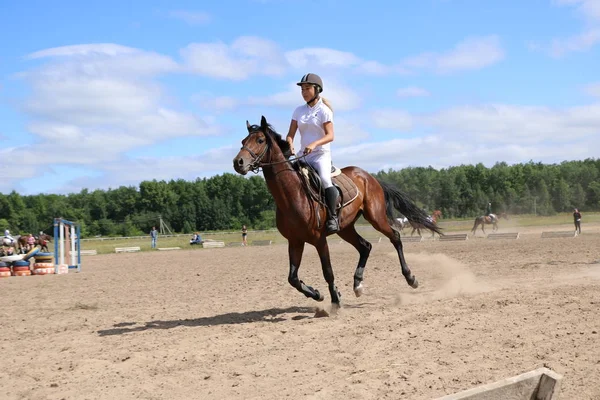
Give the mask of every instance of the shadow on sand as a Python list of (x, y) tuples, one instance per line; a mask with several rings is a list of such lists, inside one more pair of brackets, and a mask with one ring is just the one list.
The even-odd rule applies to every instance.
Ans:
[(249, 311), (241, 313), (228, 313), (214, 316), (191, 319), (159, 321), (159, 320), (146, 322), (144, 326), (134, 326), (138, 324), (134, 322), (124, 322), (116, 324), (112, 328), (98, 331), (99, 336), (108, 336), (125, 334), (144, 331), (152, 329), (169, 329), (181, 326), (193, 327), (202, 326), (210, 326), (251, 323), (260, 322), (279, 322), (287, 320), (281, 315), (286, 314), (311, 314), (309, 315), (297, 315), (292, 317), (293, 320), (298, 320), (306, 318), (310, 318), (314, 315), (315, 309), (310, 307), (290, 307), (285, 309), (279, 308), (274, 308), (258, 311)]

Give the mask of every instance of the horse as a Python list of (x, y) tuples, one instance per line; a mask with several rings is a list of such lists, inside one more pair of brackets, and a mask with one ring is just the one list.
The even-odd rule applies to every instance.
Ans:
[(16, 236), (13, 241), (7, 237), (1, 237), (0, 242), (1, 240), (1, 251), (2, 255), (12, 255), (19, 252), (19, 248), (18, 241), (20, 237)]
[[(51, 241), (53, 237), (44, 233), (39, 236), (39, 237), (35, 239), (33, 246), (40, 245), (42, 251), (50, 252), (46, 244)], [(19, 245), (20, 251), (23, 252), (23, 250), (28, 248), (28, 235), (22, 235), (18, 237), (17, 241)]]
[[(422, 224), (421, 224), (413, 222), (409, 222), (412, 228), (411, 235), (412, 237), (416, 229), (419, 236), (422, 236), (420, 230), (427, 228)], [(427, 217), (434, 223), (437, 224), (437, 220), (441, 218), (443, 213), (439, 210), (435, 210), (432, 214), (432, 215)], [(432, 238), (434, 237), (435, 233), (436, 232), (432, 232)]]
[[(268, 189), (274, 199), (276, 207), (276, 225), (279, 232), (287, 239), (289, 266), (288, 283), (307, 297), (320, 302), (324, 300), (324, 294), (300, 280), (298, 273), (306, 243), (316, 247), (324, 278), (328, 285), (333, 313), (341, 307), (341, 294), (336, 286), (327, 239), (330, 234), (325, 229), (326, 208), (323, 198), (323, 188), (314, 196), (314, 185), (305, 178), (303, 166), (309, 166), (301, 157), (292, 159), (290, 144), (262, 117), (259, 125), (252, 125), (246, 120), (248, 135), (241, 141), (242, 147), (233, 160), (233, 169), (241, 175), (262, 170)], [(405, 194), (390, 184), (375, 178), (363, 169), (355, 166), (347, 166), (340, 169), (339, 178), (356, 189), (356, 196), (351, 200), (338, 197), (339, 237), (352, 245), (358, 252), (359, 258), (354, 274), (353, 290), (357, 298), (363, 294), (364, 271), (372, 248), (372, 244), (358, 234), (354, 225), (361, 214), (377, 230), (388, 238), (397, 252), (403, 276), (410, 287), (417, 288), (419, 283), (407, 264), (404, 254), (400, 234), (393, 215), (394, 208), (410, 220), (420, 223), (432, 231), (440, 232), (440, 228), (427, 219), (427, 215)], [(313, 170), (312, 179), (318, 179)]]
[(402, 232), (403, 232), (404, 228), (409, 224), (409, 220), (405, 217), (399, 217), (401, 218), (396, 218), (396, 225), (399, 231)]
[[(477, 227), (480, 226), (483, 233), (485, 234), (484, 226), (487, 224), (493, 224), (493, 232), (497, 231), (498, 227), (497, 223), (500, 218), (504, 218), (507, 220), (509, 219), (507, 213), (501, 213), (497, 216), (494, 214), (490, 214), (490, 216), (480, 216), (475, 218), (474, 225), (471, 231), (475, 236)], [(496, 218), (491, 218), (492, 215)]]

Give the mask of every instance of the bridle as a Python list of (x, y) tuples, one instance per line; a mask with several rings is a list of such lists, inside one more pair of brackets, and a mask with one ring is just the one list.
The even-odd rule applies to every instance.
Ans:
[[(273, 162), (262, 162), (262, 160), (270, 146), (270, 142), (271, 138), (267, 139), (264, 147), (260, 154), (257, 154), (250, 149), (246, 145), (242, 145), (241, 150), (246, 150), (251, 156), (253, 158), (249, 165), (249, 171), (256, 173), (259, 173), (261, 167), (270, 166), (286, 163), (291, 163), (299, 159), (305, 158), (308, 154), (305, 154), (299, 157), (294, 157), (294, 159), (289, 159), (281, 161)], [(258, 132), (262, 132), (263, 131), (258, 130), (254, 130), (249, 133), (249, 136)], [(263, 132), (266, 137), (268, 134)], [(296, 155), (292, 154), (294, 156)]]

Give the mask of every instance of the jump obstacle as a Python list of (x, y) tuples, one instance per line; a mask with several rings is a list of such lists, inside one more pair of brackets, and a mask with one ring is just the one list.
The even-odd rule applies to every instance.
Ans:
[(253, 246), (265, 246), (270, 245), (272, 244), (272, 240), (255, 240), (251, 242), (252, 247)]
[(60, 218), (54, 218), (54, 246), (55, 274), (65, 273), (63, 268), (76, 269), (76, 273), (81, 271), (81, 253), (80, 242), (81, 230), (79, 224)]
[(503, 379), (493, 383), (483, 385), (461, 392), (441, 397), (435, 400), (503, 400), (507, 399), (516, 400), (556, 400), (558, 399), (563, 377), (550, 369), (544, 367), (516, 376)]
[(137, 252), (141, 251), (141, 247), (139, 246), (134, 246), (132, 247), (121, 247), (115, 248), (115, 253), (120, 253)]
[(488, 234), (487, 239), (493, 240), (502, 239), (519, 239), (520, 233), (518, 232), (512, 232), (510, 233), (492, 233)]
[(576, 231), (570, 230), (572, 231), (554, 231), (542, 232), (541, 238), (573, 238), (577, 236), (577, 231)]
[(464, 233), (465, 234), (450, 234), (442, 235), (439, 237), (439, 241), (461, 241), (468, 240), (468, 234)]

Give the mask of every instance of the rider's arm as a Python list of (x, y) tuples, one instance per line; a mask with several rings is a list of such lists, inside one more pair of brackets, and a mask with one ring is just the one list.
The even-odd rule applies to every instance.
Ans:
[(313, 148), (332, 142), (334, 139), (334, 131), (333, 122), (324, 122), (323, 127), (325, 134), (323, 137), (311, 143), (310, 147)]
[(292, 148), (292, 153), (295, 153), (293, 143), (294, 139), (298, 126), (297, 121), (293, 119), (291, 119), (290, 125), (288, 133), (286, 137), (286, 141), (289, 143), (291, 150)]

